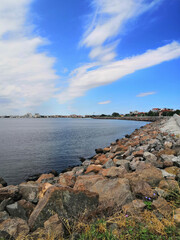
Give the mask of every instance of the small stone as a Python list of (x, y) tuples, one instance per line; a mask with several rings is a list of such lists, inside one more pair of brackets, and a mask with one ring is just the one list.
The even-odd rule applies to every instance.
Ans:
[(95, 149), (96, 154), (103, 153), (103, 149), (101, 148), (97, 148), (99, 149)]
[(85, 173), (86, 174), (91, 172), (98, 173), (102, 168), (102, 166), (101, 165), (97, 165), (91, 164), (93, 165), (89, 165)]
[(117, 177), (122, 177), (120, 178), (124, 177), (124, 176), (127, 172), (127, 170), (123, 167), (117, 167), (113, 166), (113, 167), (107, 169), (103, 169), (101, 173), (104, 177), (114, 178)]
[(140, 151), (136, 151), (131, 154), (135, 157), (143, 157), (144, 153), (144, 151), (142, 150), (138, 150)]
[(172, 159), (172, 163), (173, 161), (174, 165), (180, 168), (180, 156), (176, 157), (173, 157)]

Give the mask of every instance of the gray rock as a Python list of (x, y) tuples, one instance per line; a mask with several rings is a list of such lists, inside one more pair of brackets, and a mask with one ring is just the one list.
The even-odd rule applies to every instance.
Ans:
[(113, 158), (114, 157), (114, 153), (109, 152), (104, 155), (108, 158)]
[(129, 161), (125, 160), (117, 160), (119, 161), (115, 161), (117, 162), (115, 163), (117, 167), (120, 166), (126, 167), (125, 168), (128, 172), (129, 170)]
[(90, 165), (91, 163), (91, 161), (89, 160), (85, 160), (82, 164), (82, 166), (86, 167)]
[(129, 164), (130, 169), (133, 171), (135, 171), (139, 164), (140, 163), (139, 158), (137, 159), (138, 158), (134, 158)]
[(157, 161), (157, 157), (153, 154), (149, 152), (144, 152), (144, 155), (143, 155), (147, 163), (148, 162), (153, 163)]
[(7, 198), (9, 199), (4, 199), (0, 204), (0, 211), (4, 211), (7, 205), (14, 203), (14, 200), (11, 198)]
[(112, 159), (108, 160), (103, 166), (103, 168), (107, 168), (106, 169), (111, 167), (114, 166), (115, 166), (115, 165)]
[(127, 151), (123, 154), (123, 157), (127, 158), (127, 157), (131, 155), (134, 149), (130, 146)]
[(10, 205), (8, 205), (6, 206), (7, 212), (8, 212), (10, 216), (14, 217), (18, 217), (24, 219), (24, 220), (28, 220), (29, 217), (33, 210), (35, 206), (31, 203), (26, 201), (27, 200), (21, 200), (19, 201), (14, 203)]
[(87, 191), (77, 191), (69, 188), (65, 188), (58, 186), (53, 186), (48, 189), (44, 197), (40, 200), (38, 204), (32, 213), (29, 219), (29, 225), (32, 231), (40, 227), (43, 227), (45, 221), (49, 219), (52, 216), (57, 213), (61, 218), (69, 219), (73, 220), (74, 219), (78, 219), (79, 216), (94, 210), (97, 208), (98, 204), (98, 194), (94, 193), (91, 193)]
[(150, 144), (145, 144), (147, 145), (139, 146), (137, 149), (137, 151), (141, 150), (146, 151), (148, 151), (149, 145)]
[(125, 160), (129, 161), (133, 161), (131, 160), (135, 157), (132, 155), (128, 156)]
[(1, 211), (0, 214), (0, 223), (9, 218), (9, 214), (5, 211)]
[(180, 167), (180, 156), (176, 157), (174, 157), (172, 158), (172, 162), (173, 162), (175, 166)]
[(7, 182), (1, 177), (0, 178), (0, 185), (1, 183), (3, 187), (6, 187), (7, 186)]
[(38, 202), (38, 194), (39, 188), (37, 183), (33, 182), (28, 182), (24, 183), (21, 183), (19, 186), (20, 193), (22, 194), (23, 199), (24, 199), (31, 202), (36, 203)]

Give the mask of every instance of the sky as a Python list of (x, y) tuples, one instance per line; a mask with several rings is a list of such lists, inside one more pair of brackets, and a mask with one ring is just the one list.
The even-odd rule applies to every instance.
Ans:
[(180, 109), (180, 0), (174, 0), (52, 0), (0, 0), (0, 115), (21, 115), (28, 112), (47, 115), (60, 114), (64, 115), (75, 114), (110, 114), (114, 112), (125, 113), (136, 110), (141, 111), (148, 111), (153, 108), (167, 108)]

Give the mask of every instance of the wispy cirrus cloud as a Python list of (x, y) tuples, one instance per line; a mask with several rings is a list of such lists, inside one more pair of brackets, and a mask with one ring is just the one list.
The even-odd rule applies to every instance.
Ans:
[(143, 97), (156, 94), (156, 92), (144, 92), (146, 93), (141, 93), (136, 96), (137, 97)]
[[(55, 81), (58, 77), (55, 73), (53, 67), (55, 59), (46, 55), (46, 53), (38, 52), (39, 47), (47, 43), (48, 41), (33, 33), (33, 24), (28, 22), (27, 19), (30, 3), (31, 5), (32, 0), (20, 0), (16, 1), (12, 0), (1, 0), (0, 7), (0, 96), (6, 104), (1, 105), (1, 112), (11, 112), (13, 108), (22, 111), (32, 107), (38, 105), (52, 97), (55, 93)], [(3, 103), (1, 99), (0, 104)]]
[(101, 102), (97, 103), (101, 105), (112, 103), (111, 102), (110, 100), (109, 100)]
[(72, 75), (69, 81), (69, 86), (61, 93), (56, 96), (59, 101), (59, 103), (64, 103), (78, 97), (82, 96), (90, 89), (104, 85), (106, 85), (118, 80), (127, 75), (139, 70), (151, 67), (164, 62), (180, 57), (180, 43), (174, 41), (171, 43), (153, 50), (148, 50), (143, 54), (105, 64), (100, 63), (96, 63), (88, 64), (74, 70)]
[(153, 0), (150, 2), (143, 0), (93, 0), (91, 5), (93, 9), (93, 13), (89, 18), (89, 22), (86, 27), (87, 28), (85, 32), (82, 40), (80, 45), (91, 48), (91, 51), (89, 55), (93, 60), (95, 58), (101, 61), (109, 61), (113, 59), (116, 55), (115, 49), (119, 41), (115, 41), (111, 42), (116, 36), (122, 33), (127, 22), (156, 7), (163, 1), (161, 0)]

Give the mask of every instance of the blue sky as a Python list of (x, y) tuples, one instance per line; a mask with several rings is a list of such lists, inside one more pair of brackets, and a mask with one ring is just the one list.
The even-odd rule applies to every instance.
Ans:
[(103, 113), (110, 114), (115, 111), (121, 113), (126, 113), (133, 110), (147, 111), (154, 107), (180, 108), (180, 14), (180, 0), (174, 0), (62, 0), (17, 0), (1, 0), (0, 12), (0, 114), (23, 114), (27, 112), (46, 114), (99, 114)]

